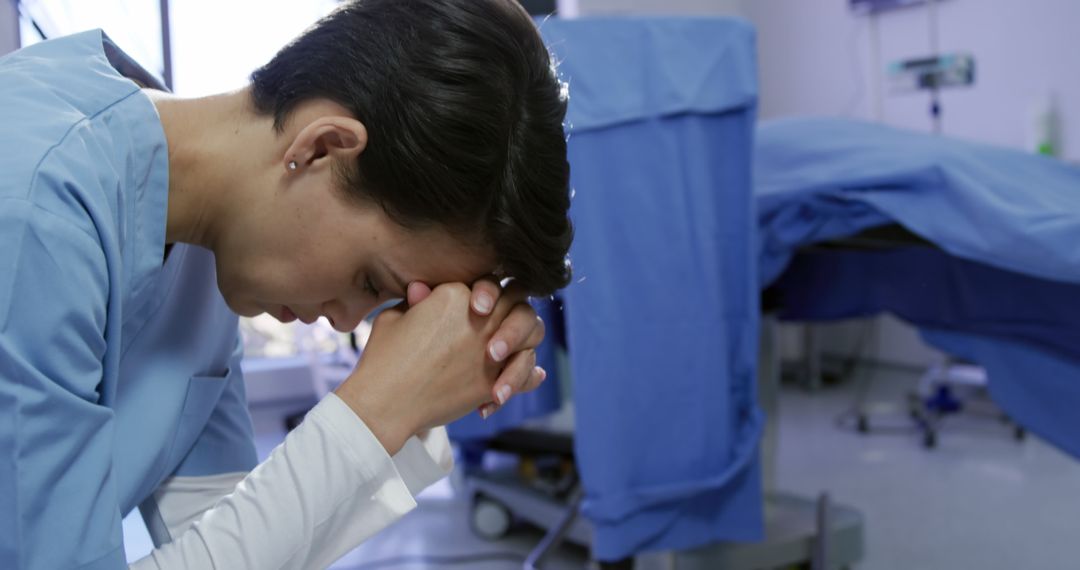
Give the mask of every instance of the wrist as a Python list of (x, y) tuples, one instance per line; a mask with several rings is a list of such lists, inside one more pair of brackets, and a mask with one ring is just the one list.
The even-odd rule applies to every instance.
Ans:
[(396, 455), (411, 436), (413, 431), (399, 415), (391, 413), (386, 405), (382, 404), (379, 399), (372, 394), (370, 390), (364, 390), (351, 386), (351, 382), (346, 381), (335, 390), (335, 394), (344, 401), (349, 408), (360, 418), (380, 443), (390, 456)]

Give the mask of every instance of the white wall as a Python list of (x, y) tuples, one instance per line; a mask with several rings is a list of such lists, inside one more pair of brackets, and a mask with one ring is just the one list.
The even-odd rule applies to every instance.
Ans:
[[(1055, 93), (1063, 129), (1063, 158), (1080, 161), (1080, 75), (1072, 56), (1080, 46), (1080, 2), (1073, 0), (940, 0), (937, 5), (939, 47), (942, 52), (966, 51), (976, 56), (976, 85), (942, 92), (944, 134), (1017, 148), (1026, 147), (1032, 107), (1049, 93)], [(876, 119), (875, 93), (884, 78), (884, 67), (891, 61), (930, 54), (929, 10), (924, 5), (881, 13), (876, 18), (879, 54), (875, 59), (873, 19), (850, 12), (847, 0), (752, 0), (746, 3), (746, 14), (758, 29), (762, 118), (799, 114), (827, 114)], [(887, 124), (930, 131), (929, 96), (924, 92), (898, 94), (882, 89), (879, 100), (881, 120)]]
[(280, 48), (336, 6), (336, 0), (307, 0), (301, 3), (290, 0), (232, 0), (225, 2), (218, 0), (175, 0), (171, 3), (174, 91), (185, 96), (200, 96), (242, 87), (247, 84), (250, 73), (270, 60)]
[[(151, 72), (161, 76), (163, 67), (159, 3), (155, 2), (125, 2), (121, 0), (97, 0), (93, 3), (82, 0), (23, 0), (23, 9), (39, 26), (48, 37), (58, 37), (96, 28), (102, 28), (116, 44), (137, 62)], [(22, 45), (27, 46), (40, 41), (40, 37), (25, 18), (22, 23)]]
[(19, 47), (19, 23), (16, 8), (13, 2), (0, 3), (0, 55), (13, 51)]

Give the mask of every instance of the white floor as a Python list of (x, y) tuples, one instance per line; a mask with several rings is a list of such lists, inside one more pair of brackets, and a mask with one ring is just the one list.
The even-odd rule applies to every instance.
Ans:
[[(924, 450), (916, 433), (860, 434), (837, 425), (836, 418), (852, 404), (853, 386), (845, 385), (810, 393), (788, 386), (781, 393), (777, 487), (809, 496), (827, 489), (835, 501), (858, 508), (865, 517), (865, 556), (857, 570), (1052, 570), (1080, 568), (1080, 463), (1032, 437), (1016, 442), (1010, 429), (996, 420), (962, 416), (950, 421), (942, 430), (936, 450)], [(525, 528), (503, 541), (492, 543), (473, 537), (467, 523), (468, 505), (444, 481), (424, 494), (418, 509), (343, 559), (335, 568), (344, 569), (394, 568), (400, 570), (435, 568), (518, 569), (522, 559), (541, 536)], [(899, 371), (878, 371), (874, 391), (876, 400), (899, 402), (914, 378)], [(125, 521), (125, 533), (131, 558), (150, 549), (137, 514)], [(419, 557), (436, 557), (506, 553), (520, 558), (450, 565), (419, 561)], [(545, 569), (583, 568), (588, 557), (581, 549), (563, 548)], [(260, 452), (265, 455), (284, 434), (275, 421), (258, 420)], [(905, 425), (906, 417), (899, 408), (890, 423)], [(403, 557), (415, 560), (408, 563), (378, 564)]]
[[(954, 416), (943, 426), (936, 449), (926, 450), (917, 433), (873, 433), (865, 436), (836, 426), (835, 419), (852, 404), (853, 390), (849, 385), (809, 394), (796, 389), (785, 390), (781, 398), (777, 477), (780, 488), (808, 494), (829, 490), (836, 501), (859, 507), (866, 519), (866, 556), (858, 568), (865, 570), (934, 570), (938, 569), (1025, 570), (1080, 568), (1080, 463), (1033, 437), (1018, 443), (1009, 427), (992, 418), (969, 415)], [(875, 377), (873, 399), (900, 403), (914, 379), (911, 373), (879, 370)], [(877, 419), (877, 424), (910, 425), (902, 407), (897, 406), (892, 415)]]

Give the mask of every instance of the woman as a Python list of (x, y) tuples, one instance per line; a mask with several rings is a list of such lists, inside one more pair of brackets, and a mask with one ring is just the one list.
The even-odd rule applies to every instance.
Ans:
[[(529, 17), (510, 0), (365, 0), (346, 4), (284, 48), (241, 91), (188, 101), (139, 87), (116, 71), (116, 49), (97, 31), (38, 44), (0, 59), (0, 403), (0, 568), (124, 568), (121, 516), (139, 505), (157, 548), (134, 568), (322, 568), (415, 506), (414, 494), (446, 473), (451, 464), (443, 425), (480, 406), (486, 416), (509, 397), (544, 381), (533, 351), (543, 336), (543, 325), (524, 301), (526, 294), (548, 294), (569, 280), (565, 258), (571, 239), (565, 137), (565, 92)], [(349, 331), (373, 308), (397, 297), (408, 304), (381, 312), (361, 363), (340, 388), (317, 405), (267, 461), (257, 467), (239, 367), (236, 315), (272, 314), (284, 322), (326, 317), (337, 330)], [(503, 292), (494, 280), (506, 277), (514, 283)]]

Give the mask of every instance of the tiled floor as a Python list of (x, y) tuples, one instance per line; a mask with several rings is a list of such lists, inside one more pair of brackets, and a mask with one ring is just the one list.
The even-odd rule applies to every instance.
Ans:
[[(783, 391), (780, 408), (780, 440), (777, 470), (780, 488), (810, 495), (828, 489), (836, 500), (859, 508), (865, 517), (866, 554), (860, 570), (1051, 570), (1080, 568), (1080, 463), (1033, 437), (1017, 443), (1008, 427), (994, 419), (965, 415), (951, 418), (941, 432), (937, 449), (925, 450), (917, 433), (863, 434), (836, 426), (835, 419), (851, 405), (854, 393), (849, 385), (809, 394), (795, 389)], [(875, 377), (874, 399), (899, 403), (916, 378), (909, 372), (879, 370)], [(899, 406), (889, 419), (894, 425), (909, 423)]]
[[(809, 393), (796, 388), (783, 389), (780, 406), (780, 442), (777, 460), (778, 488), (810, 496), (827, 489), (835, 501), (859, 508), (865, 517), (866, 554), (858, 570), (1052, 570), (1080, 568), (1080, 464), (1033, 437), (1017, 443), (1008, 428), (993, 420), (960, 416), (943, 429), (937, 449), (926, 451), (913, 433), (861, 435), (837, 425), (835, 419), (852, 403), (853, 387), (847, 385)], [(468, 528), (468, 503), (456, 497), (446, 480), (423, 494), (420, 507), (337, 563), (336, 569), (394, 568), (400, 570), (435, 568), (518, 569), (522, 563), (508, 559), (453, 565), (417, 562), (388, 565), (375, 564), (401, 558), (510, 553), (523, 558), (540, 537), (537, 531), (522, 530), (495, 544), (474, 537)], [(898, 401), (914, 379), (910, 373), (878, 371), (874, 398), (884, 401)], [(564, 569), (585, 567), (587, 556), (581, 549), (563, 548), (545, 568)], [(130, 517), (125, 526), (129, 549), (133, 556), (150, 548), (137, 518)], [(283, 435), (276, 422), (260, 421), (259, 451), (265, 455)], [(904, 423), (903, 414), (892, 419)]]

